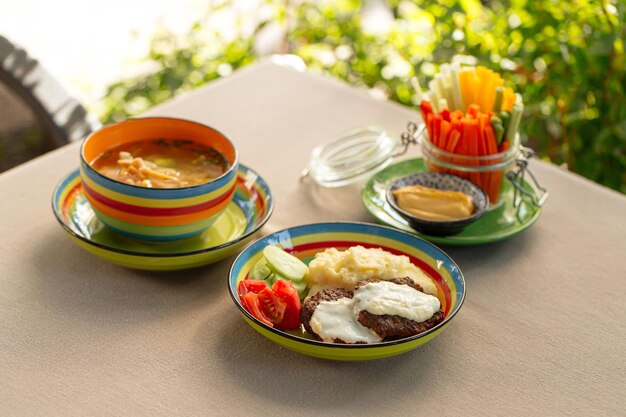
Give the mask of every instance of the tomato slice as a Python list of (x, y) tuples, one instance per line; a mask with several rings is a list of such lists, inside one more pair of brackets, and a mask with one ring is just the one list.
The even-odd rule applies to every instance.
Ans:
[(240, 281), (237, 287), (237, 291), (240, 299), (248, 293), (252, 292), (257, 294), (267, 287), (266, 281), (262, 280), (250, 280), (247, 279)]
[(292, 282), (279, 279), (272, 285), (272, 291), (286, 303), (283, 319), (280, 323), (276, 323), (276, 328), (283, 330), (289, 330), (294, 329), (300, 326), (300, 318), (301, 304), (297, 290), (294, 288)]
[(261, 306), (265, 313), (274, 324), (277, 325), (282, 322), (287, 305), (287, 302), (278, 296), (275, 292), (268, 288), (264, 288), (258, 295), (259, 301)]
[(300, 324), (300, 315), (301, 305), (298, 293), (291, 281), (280, 279), (275, 282), (270, 290), (267, 286), (266, 281), (262, 280), (252, 280), (246, 279), (239, 282), (237, 290), (241, 304), (253, 316), (266, 325), (284, 330), (296, 329)]
[(242, 306), (256, 318), (263, 323), (271, 327), (275, 327), (270, 319), (265, 313), (260, 303), (258, 294), (253, 292), (249, 292), (240, 298)]

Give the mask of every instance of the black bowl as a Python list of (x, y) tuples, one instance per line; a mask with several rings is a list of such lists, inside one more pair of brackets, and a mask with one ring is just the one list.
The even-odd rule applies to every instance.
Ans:
[[(386, 196), (387, 200), (393, 209), (399, 213), (409, 224), (414, 229), (418, 232), (434, 236), (447, 236), (460, 233), (466, 226), (477, 220), (487, 211), (489, 204), (489, 200), (487, 194), (479, 187), (471, 182), (454, 175), (441, 173), (427, 172), (422, 172), (409, 175), (395, 180), (387, 189)], [(472, 198), (474, 206), (474, 213), (469, 217), (452, 221), (436, 221), (426, 220), (416, 217), (400, 208), (397, 204), (393, 195), (393, 191), (406, 186), (413, 186), (418, 185), (441, 190), (462, 192)]]

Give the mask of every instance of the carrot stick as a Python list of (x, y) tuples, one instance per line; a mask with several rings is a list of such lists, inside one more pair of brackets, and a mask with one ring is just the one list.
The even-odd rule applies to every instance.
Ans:
[[(491, 179), (491, 173), (488, 171), (479, 171), (480, 182), (483, 189), (485, 190), (489, 190)], [(485, 156), (487, 151), (484, 136), (479, 136), (479, 143), (480, 147), (479, 150), (480, 156)], [(485, 161), (478, 161), (478, 163), (481, 167), (489, 163)]]
[(467, 112), (473, 119), (477, 119), (480, 112), (480, 108), (477, 104), (473, 104), (468, 107), (468, 111)]
[[(499, 199), (503, 175), (502, 169), (492, 171), (492, 179), (488, 193), (491, 204), (496, 204)], [(505, 140), (498, 149), (497, 144), (495, 145), (492, 143), (496, 140), (495, 133), (491, 127), (488, 134), (490, 135), (489, 140), (490, 146), (496, 148), (496, 152), (503, 152), (507, 150), (510, 145), (509, 141)], [(498, 160), (493, 162), (499, 162)]]
[(445, 150), (450, 153), (455, 153), (455, 150), (459, 142), (459, 140), (461, 136), (461, 134), (459, 130), (453, 129), (452, 131), (451, 129), (450, 137), (446, 145), (446, 146)]
[(445, 120), (442, 120), (441, 125), (441, 129), (439, 137), (438, 145), (437, 146), (442, 149), (446, 149), (446, 145), (448, 136), (451, 129), (451, 123)]
[[(456, 118), (453, 122), (453, 130), (449, 141), (447, 145), (446, 151), (454, 154), (461, 155), (465, 153), (464, 145), (465, 121), (463, 117)], [(448, 173), (458, 176), (462, 178), (468, 179), (468, 174), (465, 172), (454, 170), (448, 170)], [(463, 158), (458, 158), (452, 157), (445, 162), (458, 163), (460, 159), (462, 160)]]
[(435, 114), (433, 118), (433, 132), (432, 141), (436, 146), (440, 146), (439, 144), (439, 140), (441, 128), (441, 121), (442, 119), (440, 114)]
[[(479, 114), (479, 134), (478, 139), (479, 143), (479, 156), (485, 156), (489, 154), (489, 150), (487, 140), (487, 128), (490, 127), (490, 117), (484, 113)], [(481, 184), (483, 185), (484, 189), (489, 190), (491, 181), (491, 173), (488, 171), (481, 171), (479, 175), (481, 179)], [(484, 161), (480, 161), (478, 165), (488, 165), (488, 162)]]
[(433, 144), (434, 138), (433, 134), (434, 132), (433, 122), (434, 118), (434, 113), (428, 113), (426, 119), (426, 123), (428, 134), (429, 139)]
[(468, 139), (469, 145), (469, 155), (474, 156), (478, 156), (478, 122), (474, 120), (470, 120), (470, 134)]
[(478, 156), (483, 156), (487, 154), (486, 134), (485, 131), (487, 114), (481, 113), (478, 118)]
[(441, 113), (442, 119), (447, 121), (450, 122), (451, 120), (451, 113), (449, 109), (447, 108), (446, 108), (441, 111)]
[[(470, 131), (468, 137), (469, 146), (469, 150), (468, 155), (472, 157), (478, 156), (479, 130), (478, 126), (479, 124), (477, 120), (471, 120), (469, 123), (469, 129)], [(482, 188), (481, 180), (480, 176), (478, 172), (471, 172), (470, 175), (471, 180), (477, 185)], [(478, 165), (477, 161), (472, 161), (470, 165)]]
[(431, 134), (432, 133), (431, 126), (429, 122), (429, 117), (432, 117), (433, 112), (430, 103), (427, 101), (422, 101), (419, 106), (421, 111), (422, 117), (422, 119), (426, 126), (429, 137), (432, 137)]
[(498, 149), (497, 148), (497, 144), (495, 138), (495, 133), (492, 126), (490, 124), (486, 127), (485, 132), (487, 140), (487, 144), (488, 154), (493, 154), (497, 153)]

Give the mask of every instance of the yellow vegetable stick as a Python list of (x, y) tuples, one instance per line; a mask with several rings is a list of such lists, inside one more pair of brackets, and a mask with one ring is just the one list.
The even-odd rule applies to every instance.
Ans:
[(482, 81), (482, 77), (483, 78), (485, 74), (486, 68), (482, 66), (476, 66), (474, 71), (477, 81), (477, 83), (479, 86)]
[(515, 95), (513, 89), (509, 87), (508, 87), (504, 89), (503, 106), (503, 110), (512, 111), (515, 101)]
[(491, 73), (490, 82), (487, 88), (488, 93), (485, 105), (487, 109), (486, 111), (490, 111), (492, 112), (495, 110), (493, 109), (496, 93), (496, 88), (504, 81), (500, 78), (498, 73), (492, 71)]
[(475, 101), (474, 91), (475, 77), (474, 72), (470, 69), (462, 69), (459, 74), (459, 81), (463, 103), (463, 111), (466, 111), (469, 105), (473, 104)]
[[(488, 107), (491, 92), (491, 87), (493, 75), (492, 71), (488, 70), (489, 69), (483, 67), (477, 67), (477, 72), (480, 76), (480, 82), (477, 93), (477, 100), (482, 112), (486, 112), (490, 110)], [(480, 68), (481, 70), (479, 73), (478, 69)]]

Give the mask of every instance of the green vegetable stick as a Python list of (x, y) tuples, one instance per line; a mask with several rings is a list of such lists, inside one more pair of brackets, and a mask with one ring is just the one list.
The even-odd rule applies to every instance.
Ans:
[(504, 129), (502, 125), (500, 124), (494, 124), (496, 125), (492, 125), (494, 129), (494, 131), (496, 138), (496, 142), (498, 147), (502, 144), (504, 136)]
[(497, 146), (501, 145), (502, 139), (502, 135), (504, 131), (504, 129), (502, 125), (502, 121), (499, 117), (495, 116), (491, 116), (490, 122), (494, 130), (494, 133)]
[(500, 144), (505, 140), (506, 136), (505, 136), (508, 126), (510, 122), (510, 116), (509, 112), (505, 111), (502, 111), (499, 116), (502, 121), (502, 123), (503, 133), (499, 143)]
[(523, 114), (523, 105), (516, 104), (513, 109), (510, 122), (507, 130), (506, 137), (507, 140), (512, 141), (516, 134), (518, 130), (522, 114)]
[(504, 88), (500, 86), (499, 86), (497, 87), (496, 88), (496, 93), (493, 108), (493, 112), (495, 113), (500, 112), (502, 105), (502, 103)]
[(504, 111), (500, 113), (500, 116), (499, 116), (502, 121), (502, 123), (503, 127), (507, 128), (510, 121), (510, 116), (509, 112), (505, 111)]

